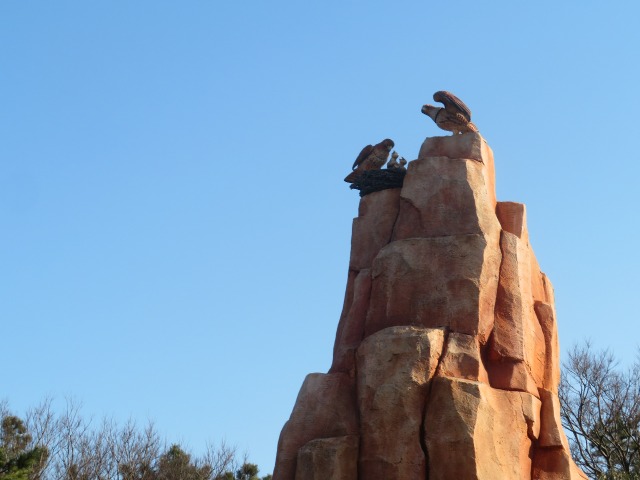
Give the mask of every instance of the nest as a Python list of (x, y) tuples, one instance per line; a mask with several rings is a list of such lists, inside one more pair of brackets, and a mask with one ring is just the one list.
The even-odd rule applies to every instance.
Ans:
[(371, 193), (387, 189), (396, 188), (401, 188), (406, 174), (406, 169), (394, 168), (393, 169), (375, 170), (370, 170), (362, 172), (351, 184), (349, 188), (359, 190), (360, 198)]

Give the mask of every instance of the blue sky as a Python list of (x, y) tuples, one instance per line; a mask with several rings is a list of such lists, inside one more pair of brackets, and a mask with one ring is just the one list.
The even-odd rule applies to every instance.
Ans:
[(626, 363), (634, 360), (638, 343), (638, 179), (640, 175), (638, 146), (640, 5), (635, 2), (383, 2), (341, 1), (312, 2), (124, 1), (2, 1), (0, 5), (0, 311), (3, 371), (0, 394), (19, 413), (48, 395), (78, 398), (86, 415), (153, 420), (170, 441), (181, 441), (195, 452), (223, 438), (247, 452), (264, 474), (272, 471), (278, 437), (306, 373), (328, 370), (346, 282), (352, 218), (357, 214), (358, 196), (342, 181), (362, 146), (391, 137), (401, 155), (414, 160), (424, 137), (443, 134), (419, 111), (437, 89), (452, 90), (472, 108), (474, 120), (495, 153), (498, 199), (526, 203), (532, 244), (542, 267), (555, 286), (562, 351), (588, 337), (599, 348), (609, 347)]

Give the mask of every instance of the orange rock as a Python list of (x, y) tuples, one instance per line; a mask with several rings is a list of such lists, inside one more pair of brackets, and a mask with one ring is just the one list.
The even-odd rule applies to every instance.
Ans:
[(517, 236), (519, 239), (526, 239), (527, 234), (526, 229), (526, 209), (524, 204), (513, 202), (497, 202), (496, 209), (496, 214), (503, 230)]
[[(531, 250), (527, 242), (508, 232), (503, 230), (500, 241), (502, 256), (496, 302), (494, 327), (489, 348), (489, 360), (515, 366), (512, 371), (519, 376), (508, 381), (508, 385), (519, 390), (532, 392), (529, 380), (530, 376), (538, 389), (543, 387), (547, 358), (545, 352), (546, 345), (543, 331), (534, 311), (531, 284), (530, 255)], [(496, 367), (489, 365), (490, 377), (492, 370), (498, 371), (501, 378), (507, 371), (503, 365)], [(502, 378), (496, 382), (492, 382), (492, 387), (507, 388)], [(528, 382), (517, 386), (518, 379)]]
[(532, 301), (529, 288), (530, 281), (528, 268), (522, 268), (528, 266), (528, 258), (521, 258), (527, 252), (518, 246), (518, 237), (505, 231), (501, 234), (500, 244), (502, 256), (495, 309), (495, 319), (490, 346), (489, 355), (492, 360), (525, 361), (525, 329), (527, 324), (531, 322), (530, 316), (532, 312)]
[(338, 372), (351, 372), (352, 375), (355, 367), (355, 351), (362, 341), (364, 334), (364, 326), (368, 308), (371, 289), (371, 277), (369, 268), (359, 272), (352, 282), (352, 286), (350, 294), (351, 298), (339, 322), (334, 347), (333, 362), (329, 373)]
[(441, 136), (427, 137), (422, 144), (419, 153), (419, 158), (442, 156), (453, 158), (463, 158), (475, 160), (479, 162), (486, 161), (489, 156), (492, 158), (493, 154), (489, 146), (479, 133), (467, 133), (467, 134), (451, 136)]
[(370, 305), (365, 327), (365, 337), (387, 327), (399, 325), (411, 325), (427, 327), (448, 327), (455, 332), (478, 336), (480, 342), (485, 344), (492, 329), (500, 258), (499, 245), (488, 243), (487, 238), (480, 235), (458, 235), (433, 238), (414, 238), (394, 242), (383, 248), (374, 261), (372, 269), (372, 289)]
[(545, 286), (545, 275), (541, 272), (536, 256), (532, 250), (530, 253), (531, 286), (533, 301), (542, 301), (547, 302), (547, 289)]
[(359, 208), (359, 216), (353, 220), (351, 245), (350, 268), (358, 271), (370, 267), (373, 260), (383, 246), (390, 242), (394, 225), (398, 217), (399, 207), (400, 189), (387, 189), (369, 194), (361, 198)]
[(500, 225), (495, 214), (495, 193), (491, 192), (493, 173), (486, 164), (466, 159), (442, 157), (422, 157), (410, 163), (401, 193), (399, 214), (394, 228), (393, 239), (400, 240), (408, 238), (468, 234), (481, 234), (493, 237), (499, 235)]
[(436, 374), (439, 376), (446, 376), (489, 383), (488, 376), (481, 358), (480, 347), (477, 337), (460, 333), (452, 332), (447, 337), (445, 349)]
[(534, 305), (535, 312), (542, 329), (545, 341), (546, 361), (543, 388), (557, 394), (560, 377), (560, 365), (559, 344), (556, 320), (555, 319), (555, 311), (552, 305), (542, 302), (536, 301)]
[(553, 286), (551, 282), (545, 274), (541, 272), (542, 282), (544, 294), (544, 299), (540, 300), (555, 306), (555, 299)]
[(482, 383), (445, 377), (436, 377), (433, 381), (425, 416), (425, 438), (429, 459), (429, 480), (473, 479), (482, 480), (510, 479), (517, 480), (530, 478), (532, 440), (530, 436), (537, 430), (535, 413), (539, 408), (539, 401), (527, 393), (500, 391)]
[(525, 205), (513, 202), (495, 202), (493, 153), (478, 133), (426, 139), (417, 161), (410, 163), (403, 188), (378, 192), (365, 196), (360, 203), (359, 215), (354, 221), (349, 273), (343, 309), (337, 330), (333, 362), (329, 374), (312, 374), (305, 380), (290, 418), (281, 431), (273, 480), (465, 480), (568, 480), (587, 479), (571, 459), (567, 438), (562, 428), (557, 390), (560, 372), (558, 340), (553, 287), (539, 265), (529, 241)]
[(357, 351), (358, 373), (357, 387), (361, 431), (359, 477), (365, 479), (375, 479), (414, 480), (425, 479), (426, 469), (426, 460), (420, 439), (422, 419), (429, 383), (435, 372), (444, 344), (444, 330), (407, 327), (394, 327), (379, 331), (366, 339)]
[(574, 459), (570, 459), (570, 480), (589, 480), (587, 475), (579, 468), (573, 460)]
[(567, 438), (562, 427), (560, 413), (560, 403), (557, 394), (540, 388), (540, 398), (542, 403), (541, 410), (541, 428), (539, 440), (540, 447), (561, 447), (567, 452), (569, 452), (569, 446)]
[(345, 290), (345, 294), (343, 302), (343, 306), (339, 321), (338, 323), (336, 339), (339, 338), (340, 332), (343, 327), (342, 325), (344, 324), (346, 316), (349, 314), (354, 298), (355, 280), (359, 273), (358, 271), (352, 270), (348, 270), (347, 283)]
[(540, 267), (533, 251), (531, 251), (532, 290), (532, 292), (534, 301), (539, 301), (554, 305), (555, 302), (553, 285), (549, 279), (540, 269)]
[(358, 435), (358, 426), (353, 379), (344, 373), (322, 374), (316, 373), (307, 375), (301, 388), (290, 418), (285, 424), (280, 435), (277, 451), (276, 463), (273, 475), (273, 480), (295, 480), (296, 464), (299, 449), (313, 439), (354, 435)]
[(347, 436), (318, 439), (310, 441), (301, 448), (298, 453), (295, 480), (358, 480), (357, 470), (358, 452), (358, 436)]
[(532, 480), (589, 480), (587, 476), (575, 465), (568, 452), (561, 448), (537, 448), (533, 457)]
[(575, 480), (582, 479), (587, 480), (588, 478), (575, 464), (571, 458), (569, 444), (561, 424), (560, 411), (560, 403), (556, 393), (542, 389), (540, 393), (541, 403), (541, 423), (538, 447), (535, 452), (533, 463), (533, 472), (532, 479), (537, 480)]
[(507, 361), (489, 361), (486, 366), (489, 378), (489, 383), (493, 388), (505, 390), (527, 392), (539, 398), (538, 386), (532, 376), (524, 361)]
[(495, 170), (493, 152), (484, 139), (479, 133), (471, 133), (455, 136), (431, 137), (426, 138), (421, 147), (419, 154), (419, 159), (430, 157), (438, 157), (442, 156), (454, 159), (467, 159), (474, 160), (483, 164), (485, 171), (485, 176), (487, 183), (488, 202), (494, 210), (496, 205), (495, 180)]
[(520, 396), (522, 403), (522, 409), (525, 420), (527, 424), (527, 432), (528, 438), (534, 442), (539, 438), (541, 426), (541, 401), (536, 396), (528, 394), (522, 394)]
[(545, 275), (541, 271), (535, 254), (531, 248), (529, 242), (529, 237), (526, 219), (526, 205), (514, 202), (498, 202), (496, 208), (496, 214), (503, 230), (517, 236), (528, 248), (531, 288), (534, 301), (541, 301), (553, 304), (553, 288)]

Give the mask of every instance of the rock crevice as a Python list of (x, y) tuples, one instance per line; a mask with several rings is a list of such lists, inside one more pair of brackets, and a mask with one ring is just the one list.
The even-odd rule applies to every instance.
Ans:
[(477, 132), (447, 137), (426, 138), (417, 159), (410, 163), (402, 188), (384, 190), (361, 197), (358, 217), (354, 219), (346, 294), (336, 334), (333, 360), (329, 373), (308, 375), (279, 440), (274, 480), (335, 479), (339, 480), (534, 479), (587, 479), (572, 461), (560, 421), (557, 388), (560, 376), (558, 339), (552, 285), (541, 271), (529, 242), (524, 204), (496, 201), (493, 152)]

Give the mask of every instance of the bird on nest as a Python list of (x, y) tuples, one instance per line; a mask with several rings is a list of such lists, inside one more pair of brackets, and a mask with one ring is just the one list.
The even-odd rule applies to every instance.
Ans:
[(391, 152), (391, 157), (386, 166), (387, 169), (392, 169), (397, 168), (399, 167), (399, 163), (397, 161), (398, 157), (399, 159), (399, 154), (395, 151)]
[(386, 139), (374, 146), (370, 145), (364, 147), (354, 162), (351, 173), (345, 177), (344, 182), (353, 183), (364, 171), (380, 169), (386, 162), (390, 152), (395, 144), (391, 139)]
[(422, 113), (431, 117), (438, 127), (444, 130), (453, 132), (453, 134), (472, 132), (478, 132), (477, 128), (471, 121), (471, 111), (458, 97), (447, 91), (438, 91), (433, 95), (433, 99), (437, 102), (444, 104), (444, 108), (430, 105), (424, 105), (421, 110)]

